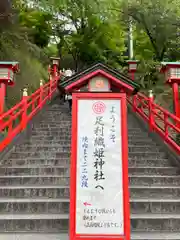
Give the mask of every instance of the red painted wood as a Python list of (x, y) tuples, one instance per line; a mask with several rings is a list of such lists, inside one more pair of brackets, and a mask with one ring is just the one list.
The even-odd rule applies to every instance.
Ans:
[(178, 154), (180, 154), (180, 147), (172, 137), (169, 130), (173, 130), (174, 133), (179, 134), (180, 132), (180, 128), (176, 125), (174, 124), (175, 122), (180, 125), (180, 118), (178, 118), (173, 114), (172, 114), (163, 108), (156, 104), (150, 99), (144, 95), (139, 93), (136, 96), (136, 105), (133, 104), (133, 97), (128, 97), (128, 101), (135, 111), (142, 117), (144, 121), (148, 123), (151, 130), (159, 134), (162, 139)]
[[(115, 239), (122, 240), (127, 239), (125, 240), (130, 240), (130, 216), (129, 195), (129, 191), (128, 168), (128, 144), (127, 121), (127, 114), (126, 110), (127, 106), (126, 99), (126, 94), (118, 93), (96, 93), (73, 93), (72, 97), (73, 101), (72, 112), (72, 123), (71, 158), (71, 170), (70, 177), (71, 175), (70, 184), (70, 240), (94, 240), (92, 239), (101, 240), (105, 239), (108, 240)], [(77, 130), (78, 118), (77, 120), (78, 112), (78, 101), (81, 99), (116, 99), (121, 100), (121, 113), (122, 115), (121, 120), (122, 142), (122, 160), (123, 168), (122, 166), (123, 172), (123, 191), (124, 213), (124, 236), (116, 235), (82, 235), (76, 234), (76, 229), (75, 231), (76, 223), (76, 178), (77, 170), (76, 172), (77, 166)]]
[[(25, 129), (28, 123), (33, 117), (44, 105), (49, 98), (50, 94), (53, 95), (56, 90), (57, 86), (57, 82), (60, 76), (56, 76), (58, 77), (55, 77), (50, 81), (41, 87), (35, 92), (30, 96), (26, 97), (23, 97), (21, 101), (9, 110), (6, 112), (0, 115), (0, 132), (4, 133), (4, 137), (5, 138), (0, 141), (0, 151), (1, 151), (12, 141), (15, 136)], [(17, 121), (17, 119), (19, 120), (19, 124), (14, 125), (14, 128), (13, 125), (14, 121)], [(27, 109), (32, 111), (27, 111)], [(42, 94), (43, 92), (43, 96), (42, 98)], [(7, 133), (8, 130), (8, 135)]]
[[(179, 86), (177, 82), (174, 82), (172, 85), (173, 95), (174, 111), (175, 114), (177, 118), (180, 118), (180, 106), (179, 91)], [(176, 126), (179, 127), (180, 127), (179, 123), (176, 123)]]
[[(145, 122), (147, 122), (153, 131), (157, 132), (166, 143), (170, 146), (180, 155), (180, 146), (178, 146), (174, 139), (171, 138), (170, 133), (170, 129), (177, 134), (180, 133), (180, 115), (177, 117), (153, 102), (151, 104), (149, 98), (142, 94), (138, 93), (133, 101), (132, 98), (134, 97), (128, 96), (128, 101), (132, 106), (135, 112), (141, 116)], [(0, 132), (8, 131), (8, 135), (6, 134), (4, 138), (0, 143), (0, 151), (2, 151), (12, 140), (16, 135), (22, 131), (23, 126), (26, 124), (21, 122), (13, 128), (12, 122), (18, 119), (17, 118), (22, 120), (22, 116), (24, 111), (24, 104), (23, 100), (6, 112), (1, 113), (4, 105), (4, 100), (3, 96), (5, 89), (1, 88), (0, 89)], [(56, 90), (57, 86), (57, 82), (60, 76), (57, 76), (43, 86), (41, 90), (40, 88), (28, 98), (27, 108), (31, 110), (31, 112), (28, 111), (27, 119), (27, 123), (44, 105), (48, 99), (50, 99)], [(164, 127), (163, 129), (157, 124), (157, 120), (161, 122)], [(176, 99), (178, 99), (177, 94), (177, 85), (175, 86)], [(123, 88), (127, 89), (126, 86), (121, 86), (121, 90)], [(176, 109), (178, 109), (179, 104), (176, 104)], [(32, 105), (37, 106), (33, 109)], [(83, 79), (84, 82), (88, 79)], [(112, 83), (117, 86), (115, 82)], [(43, 98), (42, 95), (42, 90), (43, 92)], [(131, 92), (131, 89), (128, 90)]]
[(66, 91), (71, 91), (76, 88), (80, 88), (83, 85), (89, 81), (89, 79), (90, 79), (98, 75), (104, 76), (104, 77), (108, 79), (111, 84), (111, 82), (115, 85), (120, 88), (122, 88), (123, 87), (127, 92), (132, 93), (132, 92), (134, 89), (134, 88), (123, 82), (120, 82), (118, 79), (111, 75), (107, 73), (102, 70), (97, 70), (93, 72), (86, 75), (82, 77), (78, 80), (77, 81), (72, 83), (65, 88)]
[(5, 98), (6, 87), (4, 83), (1, 83), (0, 86), (0, 114), (2, 114), (4, 112)]

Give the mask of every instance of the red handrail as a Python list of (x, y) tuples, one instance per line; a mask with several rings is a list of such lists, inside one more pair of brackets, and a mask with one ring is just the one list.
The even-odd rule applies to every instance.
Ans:
[[(9, 110), (1, 115), (0, 116), (0, 153), (14, 138), (14, 137), (26, 128), (27, 124), (38, 111), (43, 107), (47, 100), (51, 98), (57, 87), (57, 82), (60, 76), (57, 76), (41, 87), (35, 92), (30, 96), (24, 96), (21, 101)], [(153, 99), (149, 98), (139, 92), (136, 96), (131, 96), (127, 98), (129, 103), (133, 108), (133, 110), (141, 116), (149, 125), (150, 130), (158, 133), (166, 143), (170, 145), (179, 155), (180, 153), (180, 145), (176, 142), (176, 137), (180, 132), (180, 121), (177, 117), (153, 102)]]
[(140, 115), (143, 119), (145, 121), (148, 123), (150, 130), (155, 132), (159, 134), (164, 141), (169, 145), (179, 154), (180, 154), (180, 146), (176, 139), (178, 135), (179, 133), (180, 135), (180, 119), (160, 106), (154, 103), (153, 99), (149, 98), (144, 95), (140, 93), (136, 94), (138, 95), (128, 97), (127, 99), (129, 103), (132, 107), (134, 111)]
[(32, 118), (44, 105), (47, 101), (48, 99), (49, 101), (57, 88), (57, 82), (60, 76), (56, 76), (47, 83), (42, 86), (31, 95), (29, 96), (23, 96), (21, 101), (9, 110), (1, 115), (0, 116), (0, 152), (13, 140), (16, 135), (17, 135), (26, 128), (27, 124)]

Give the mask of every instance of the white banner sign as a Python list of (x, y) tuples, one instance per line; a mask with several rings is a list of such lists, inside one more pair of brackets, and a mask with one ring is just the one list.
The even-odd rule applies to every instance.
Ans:
[(123, 183), (122, 160), (121, 116), (121, 104), (120, 100), (90, 100), (78, 100), (78, 105), (77, 142), (77, 168), (76, 191), (76, 234), (92, 234), (99, 235), (112, 234), (124, 235), (124, 223), (123, 200)]

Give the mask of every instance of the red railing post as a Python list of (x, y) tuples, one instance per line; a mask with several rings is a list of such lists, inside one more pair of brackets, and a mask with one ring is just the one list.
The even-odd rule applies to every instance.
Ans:
[(137, 96), (135, 94), (132, 98), (133, 110), (135, 112), (136, 112), (137, 106)]
[(27, 107), (28, 103), (27, 101), (28, 99), (28, 91), (26, 87), (25, 89), (24, 87), (22, 100), (23, 104), (23, 110), (21, 122), (21, 129), (24, 130), (26, 128), (28, 119), (27, 118), (27, 111), (28, 105)]
[[(180, 119), (180, 106), (179, 91), (179, 86), (177, 82), (174, 82), (172, 85), (173, 92), (174, 106), (174, 113), (178, 119), (179, 117)], [(176, 121), (175, 125), (180, 128), (180, 124), (177, 122)]]
[(165, 138), (169, 137), (168, 136), (168, 123), (167, 125), (168, 120), (168, 116), (164, 111), (164, 124)]
[(43, 105), (43, 89), (44, 91), (43, 86), (43, 80), (40, 80), (40, 92), (39, 105), (40, 110), (41, 109)]
[(4, 83), (1, 83), (0, 86), (0, 113), (1, 115), (4, 111), (5, 98), (6, 86)]
[(152, 132), (153, 130), (155, 121), (154, 120), (153, 105), (154, 98), (153, 97), (153, 91), (151, 90), (149, 90), (149, 128)]
[(49, 92), (48, 97), (49, 95), (49, 100), (51, 100), (52, 95), (51, 97), (52, 91), (52, 75), (50, 75), (49, 78)]

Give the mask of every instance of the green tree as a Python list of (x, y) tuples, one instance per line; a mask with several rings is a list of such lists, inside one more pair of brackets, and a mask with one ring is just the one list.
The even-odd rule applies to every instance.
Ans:
[(104, 1), (79, 0), (66, 0), (62, 1), (58, 0), (51, 2), (51, 0), (47, 1), (43, 0), (39, 3), (48, 13), (49, 11), (53, 12), (54, 18), (53, 17), (52, 27), (54, 31), (54, 35), (56, 39), (59, 52), (59, 56), (62, 57), (62, 53), (64, 48), (72, 55), (76, 67), (74, 68), (79, 69), (86, 65), (90, 64), (94, 62), (99, 61), (115, 64), (116, 61), (121, 61), (125, 49), (124, 44), (124, 30), (119, 24), (118, 19), (113, 16), (112, 12), (109, 11), (109, 7), (108, 2)]
[(51, 34), (52, 34), (50, 22), (51, 18), (52, 20), (52, 15), (48, 13), (46, 13), (42, 11), (37, 11), (33, 9), (29, 9), (27, 6), (24, 10), (19, 13), (19, 19), (21, 26), (25, 27), (27, 29), (29, 40), (31, 41), (38, 46), (42, 48), (48, 45), (50, 38)]
[(162, 0), (135, 0), (127, 1), (123, 0), (119, 1), (114, 0), (116, 3), (114, 10), (121, 12), (126, 20), (131, 16), (135, 25), (141, 30), (145, 33), (148, 38), (154, 53), (153, 57), (155, 61), (162, 61), (164, 57), (167, 57), (175, 46), (174, 46), (174, 40), (177, 39), (177, 35), (179, 30), (179, 19), (180, 15), (179, 6), (175, 0), (170, 1), (168, 0), (160, 1)]

